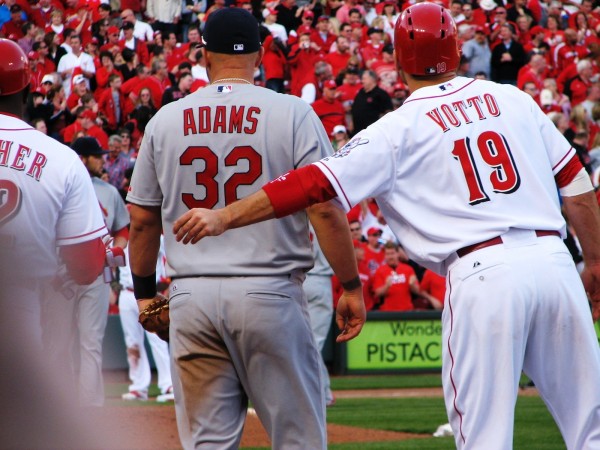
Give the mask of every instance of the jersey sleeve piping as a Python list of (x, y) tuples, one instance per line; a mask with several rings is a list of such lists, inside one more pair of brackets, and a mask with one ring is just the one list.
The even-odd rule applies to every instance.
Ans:
[(574, 155), (576, 150), (572, 147), (570, 147), (567, 153), (561, 158), (557, 164), (552, 167), (553, 172), (555, 173), (561, 169)]
[[(352, 204), (336, 176), (330, 169), (328, 166), (321, 161), (317, 161), (319, 162), (314, 163), (324, 174), (330, 181), (338, 194), (338, 198), (342, 198), (345, 202), (344, 207), (348, 210), (352, 209)], [(342, 196), (339, 195), (341, 192)]]
[(95, 230), (77, 236), (65, 237), (57, 238), (57, 244), (58, 246), (75, 244), (80, 242), (84, 242), (92, 239), (96, 237), (100, 237), (108, 233), (107, 227), (103, 225), (103, 226)]

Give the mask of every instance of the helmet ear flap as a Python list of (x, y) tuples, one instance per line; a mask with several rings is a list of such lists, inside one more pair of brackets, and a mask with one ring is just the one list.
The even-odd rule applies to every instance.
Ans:
[(17, 93), (26, 88), (30, 82), (30, 74), (29, 61), (23, 50), (14, 42), (8, 39), (0, 39), (0, 55), (3, 55), (0, 59), (0, 96), (5, 96)]
[(406, 9), (396, 23), (394, 45), (395, 45), (397, 66), (407, 73), (413, 75), (434, 75), (456, 70), (460, 62), (460, 51), (456, 26), (449, 12), (441, 6), (433, 3), (420, 3)]

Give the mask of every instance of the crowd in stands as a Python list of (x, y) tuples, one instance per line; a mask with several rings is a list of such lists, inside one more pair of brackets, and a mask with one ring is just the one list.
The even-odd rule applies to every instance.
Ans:
[[(209, 82), (200, 49), (205, 19), (218, 8), (237, 7), (251, 11), (260, 25), (265, 53), (261, 67), (255, 73), (255, 83), (278, 92), (297, 96), (312, 105), (331, 138), (334, 151), (340, 149), (353, 135), (386, 113), (400, 107), (410, 92), (398, 76), (393, 55), (394, 25), (401, 12), (416, 0), (5, 0), (0, 7), (0, 36), (16, 41), (24, 49), (33, 67), (27, 113), (30, 124), (67, 145), (82, 136), (94, 136), (103, 148), (110, 150), (105, 162), (106, 180), (124, 193), (146, 125), (160, 107), (206, 86)], [(600, 184), (600, 5), (596, 0), (434, 0), (449, 9), (457, 25), (463, 54), (458, 74), (513, 85), (532, 96), (577, 151), (595, 186)], [(442, 307), (421, 288), (426, 274), (417, 269), (417, 282), (410, 287), (413, 298), (426, 298), (430, 309)], [(387, 259), (407, 262), (400, 247), (377, 250), (380, 266)], [(374, 285), (373, 307), (385, 309), (386, 288)], [(363, 243), (365, 257), (374, 249)], [(359, 212), (354, 219), (365, 219)], [(369, 232), (362, 239), (371, 240)]]

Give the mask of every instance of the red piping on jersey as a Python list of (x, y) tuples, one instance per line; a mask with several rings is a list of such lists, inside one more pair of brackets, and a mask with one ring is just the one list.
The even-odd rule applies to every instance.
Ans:
[[(107, 230), (106, 229), (106, 226), (103, 225), (103, 226), (97, 229), (87, 233), (80, 235), (70, 237), (66, 237), (62, 238), (57, 237), (57, 240), (69, 240), (76, 239), (90, 235), (102, 230), (103, 229)], [(108, 234), (108, 230), (107, 233), (105, 234)]]
[[(433, 98), (439, 98), (447, 96), (453, 95), (458, 92), (467, 87), (471, 84), (477, 80), (472, 79), (474, 80), (472, 80), (462, 87), (454, 91), (442, 94), (433, 96), (416, 98), (414, 99), (410, 99), (406, 100), (403, 104), (404, 104), (408, 103), (412, 101), (425, 100)], [(446, 83), (441, 83), (444, 84)]]
[(553, 170), (561, 164), (568, 156), (571, 152), (573, 149), (573, 147), (570, 147), (569, 151), (566, 153), (556, 165), (552, 167)]
[[(346, 202), (350, 209), (353, 206), (345, 193), (345, 192), (338, 179), (336, 176), (330, 169), (327, 165), (322, 162), (324, 161), (319, 161), (320, 165), (319, 164), (319, 169), (322, 165), (327, 170), (336, 181), (336, 182), (343, 194), (344, 198)], [(329, 180), (322, 171), (322, 168), (321, 170), (322, 176), (326, 179), (329, 184), (331, 184)]]
[(580, 171), (584, 169), (577, 155), (573, 155), (573, 156), (569, 161), (555, 176), (555, 180), (558, 187), (562, 188), (570, 184)]
[(451, 360), (450, 379), (454, 393), (453, 406), (455, 411), (458, 415), (460, 420), (460, 432), (461, 438), (464, 444), (466, 440), (464, 436), (462, 428), (463, 422), (463, 415), (459, 410), (456, 404), (457, 395), (457, 388), (454, 379), (452, 375), (455, 363), (454, 357), (452, 353), (450, 342), (451, 337), (453, 329), (453, 324), (452, 293), (451, 273), (448, 271), (447, 277), (449, 289), (448, 296), (448, 305), (450, 309), (450, 331), (448, 336), (447, 345), (448, 352)]

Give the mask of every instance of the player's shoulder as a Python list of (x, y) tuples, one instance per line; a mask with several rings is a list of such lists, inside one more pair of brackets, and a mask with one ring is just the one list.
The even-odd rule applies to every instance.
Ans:
[(116, 196), (120, 197), (120, 194), (116, 187), (109, 183), (97, 177), (92, 177), (92, 183), (96, 192), (101, 191), (109, 195)]

